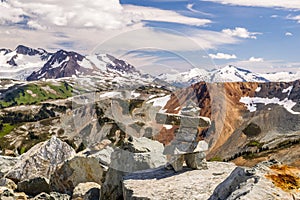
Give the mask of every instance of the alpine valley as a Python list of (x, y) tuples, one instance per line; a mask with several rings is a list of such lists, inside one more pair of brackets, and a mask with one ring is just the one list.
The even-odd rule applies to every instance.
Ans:
[[(35, 49), (20, 45), (14, 50), (0, 49), (0, 199), (67, 199), (160, 199), (239, 199), (299, 199), (300, 175), (300, 73), (282, 72), (261, 74), (231, 66), (209, 71), (195, 68), (183, 73), (154, 76), (140, 72), (137, 68), (126, 62), (108, 54), (82, 55), (76, 52), (61, 50), (53, 53), (42, 49)], [(211, 121), (211, 127), (199, 129), (199, 140), (205, 140), (209, 145), (206, 158), (209, 162), (207, 170), (198, 172), (186, 169), (181, 173), (171, 172), (162, 167), (167, 163), (163, 150), (174, 139), (178, 126), (157, 124), (155, 118), (157, 113), (167, 113), (180, 114), (182, 108), (191, 102), (200, 109), (200, 116), (208, 117)], [(124, 171), (113, 164), (118, 161), (131, 168)], [(153, 192), (142, 192), (141, 185), (154, 188)], [(173, 187), (174, 180), (185, 186), (180, 189)]]

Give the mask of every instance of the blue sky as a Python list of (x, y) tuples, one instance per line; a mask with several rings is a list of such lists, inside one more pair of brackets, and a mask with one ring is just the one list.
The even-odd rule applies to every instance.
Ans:
[(194, 67), (209, 69), (224, 67), (229, 64), (259, 72), (288, 71), (298, 71), (300, 67), (299, 55), (300, 11), (300, 3), (293, 0), (278, 1), (262, 0), (208, 0), (204, 1), (198, 0), (187, 1), (181, 0), (99, 0), (95, 1), (87, 0), (83, 4), (81, 0), (67, 0), (63, 3), (58, 0), (47, 1), (43, 3), (33, 0), (8, 0), (0, 4), (0, 32), (2, 47), (14, 49), (20, 43), (37, 48), (41, 47), (53, 51), (59, 49), (64, 49), (77, 51), (83, 54), (102, 53), (109, 53), (126, 60), (145, 72), (156, 74), (166, 72), (173, 73), (185, 71)]

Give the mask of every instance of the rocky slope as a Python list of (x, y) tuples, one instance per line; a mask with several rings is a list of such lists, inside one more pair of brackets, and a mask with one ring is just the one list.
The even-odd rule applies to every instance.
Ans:
[[(274, 82), (270, 83), (247, 83), (243, 82), (233, 83), (197, 83), (172, 95), (164, 108), (168, 112), (175, 113), (179, 112), (181, 105), (188, 100), (192, 100), (197, 103), (201, 109), (201, 116), (211, 117), (212, 125), (209, 129), (202, 130), (202, 137), (210, 143), (210, 149), (208, 155), (208, 159), (219, 160), (234, 160), (237, 164), (252, 165), (269, 157), (278, 159), (283, 162), (294, 165), (299, 166), (299, 154), (294, 150), (299, 148), (300, 131), (299, 122), (300, 118), (299, 111), (299, 80), (294, 82), (278, 83)], [(172, 140), (172, 129), (161, 130), (156, 139), (166, 144)], [(290, 156), (281, 156), (285, 153)]]

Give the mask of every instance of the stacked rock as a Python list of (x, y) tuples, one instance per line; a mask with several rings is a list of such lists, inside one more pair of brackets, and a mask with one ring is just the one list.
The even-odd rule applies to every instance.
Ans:
[(197, 139), (199, 132), (198, 128), (201, 127), (203, 128), (211, 126), (210, 118), (198, 116), (200, 115), (200, 108), (193, 105), (188, 105), (183, 107), (180, 114), (173, 114), (157, 113), (156, 118), (157, 123), (168, 125), (179, 125), (179, 128), (175, 132), (175, 137), (170, 144), (165, 147), (164, 152), (165, 155), (169, 155), (169, 163), (176, 172), (182, 170), (184, 161), (185, 161), (187, 166), (193, 169), (203, 169), (207, 168), (205, 157), (206, 155), (205, 153), (208, 149), (208, 144), (204, 141), (197, 142)]

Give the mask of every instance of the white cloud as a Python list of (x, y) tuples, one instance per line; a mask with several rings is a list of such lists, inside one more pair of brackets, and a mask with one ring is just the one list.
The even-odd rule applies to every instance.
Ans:
[(198, 26), (202, 26), (211, 23), (211, 21), (207, 19), (202, 19), (190, 17), (187, 17), (179, 14), (173, 11), (163, 10), (155, 8), (146, 7), (138, 6), (126, 5), (128, 6), (124, 6), (124, 11), (127, 13), (143, 20), (158, 21), (166, 22), (170, 22)]
[[(73, 50), (88, 54), (99, 45), (107, 53), (111, 53), (117, 56), (132, 50), (141, 48), (150, 47), (172, 51), (188, 51), (214, 49), (221, 45), (239, 43), (239, 39), (221, 32), (203, 30), (193, 27), (204, 25), (211, 22), (209, 20), (187, 17), (173, 11), (164, 10), (139, 6), (125, 5), (121, 5), (118, 0), (99, 0), (95, 1), (89, 0), (84, 1), (80, 0), (65, 0), (63, 3), (58, 0), (46, 0), (40, 3), (35, 0), (26, 0), (26, 2), (17, 0), (10, 0), (9, 3), (0, 3), (0, 20), (7, 22), (4, 26), (0, 26), (1, 46), (12, 49), (21, 44), (49, 49), (63, 48), (67, 50)], [(189, 29), (185, 28), (181, 33), (162, 29), (146, 27), (146, 20), (170, 22), (192, 25)], [(25, 23), (28, 29), (18, 26), (25, 19), (19, 15), (27, 15)], [(2, 8), (7, 5), (10, 9)], [(5, 33), (9, 31), (10, 35)]]
[(286, 31), (285, 36), (292, 36), (294, 35), (290, 32), (287, 32)]
[(265, 59), (261, 58), (250, 57), (249, 60), (249, 62), (263, 62), (264, 60)]
[(287, 18), (288, 19), (297, 21), (297, 23), (300, 23), (300, 15), (294, 16), (288, 15)]
[(276, 15), (272, 15), (269, 17), (274, 18), (278, 18), (280, 16)]
[(146, 20), (168, 22), (185, 24), (195, 26), (202, 26), (211, 23), (211, 20), (184, 16), (174, 11), (166, 10), (162, 10), (157, 8), (128, 5), (121, 5), (119, 0), (112, 0), (108, 1), (104, 0), (87, 0), (83, 2), (82, 0), (65, 0), (63, 3), (59, 0), (45, 1), (41, 3), (35, 0), (29, 0), (25, 2), (17, 0), (11, 0), (6, 3), (6, 2), (0, 4), (0, 21), (15, 23), (22, 21), (24, 17), (20, 17), (25, 15), (30, 18), (31, 24), (35, 24), (31, 28), (51, 27), (55, 26), (80, 28), (83, 27), (94, 27), (100, 29), (118, 29), (140, 23), (141, 24)]
[(254, 32), (249, 32), (246, 28), (238, 27), (234, 28), (236, 29), (223, 29), (222, 32), (230, 36), (238, 37), (243, 38), (249, 38), (254, 39), (258, 38), (255, 36), (261, 34), (262, 33)]
[(300, 1), (294, 0), (281, 0), (283, 1), (276, 0), (278, 1), (270, 0), (205, 0), (207, 1), (225, 4), (236, 5), (246, 6), (261, 7), (275, 7), (289, 9), (300, 9)]
[(236, 55), (232, 54), (233, 55), (221, 53), (216, 53), (218, 54), (209, 54), (209, 57), (213, 59), (226, 59), (224, 60), (232, 59), (236, 59), (237, 58)]
[(187, 4), (186, 8), (190, 11), (194, 13), (196, 13), (206, 16), (213, 17), (214, 15), (210, 13), (205, 12), (198, 10), (197, 10), (193, 8), (194, 6), (194, 4), (190, 3), (188, 4)]

